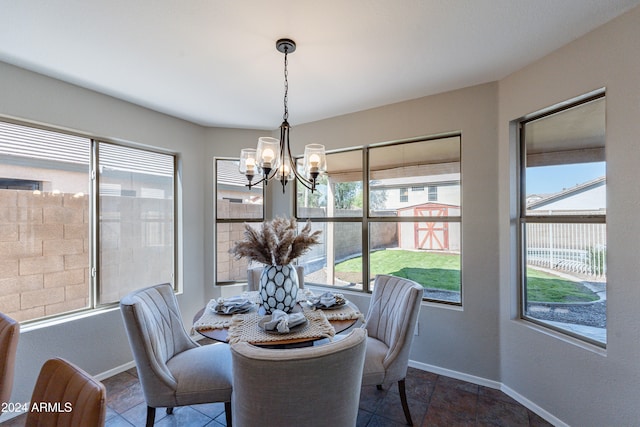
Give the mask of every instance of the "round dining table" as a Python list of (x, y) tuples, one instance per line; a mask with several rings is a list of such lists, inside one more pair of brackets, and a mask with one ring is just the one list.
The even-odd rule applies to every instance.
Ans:
[[(275, 341), (271, 341), (267, 343), (255, 343), (256, 346), (271, 348), (292, 348), (312, 346), (314, 342), (323, 339), (318, 337), (312, 338), (288, 338), (283, 334), (282, 339)], [(205, 337), (216, 341), (229, 343), (228, 328), (218, 328), (216, 329), (195, 329), (199, 334)], [(329, 320), (329, 322), (334, 329), (336, 334), (344, 331), (355, 325), (358, 319), (350, 319), (346, 320)], [(204, 307), (197, 312), (193, 318), (194, 325), (202, 316), (207, 307)], [(258, 310), (258, 315), (265, 315), (266, 313), (263, 307), (259, 305)], [(299, 302), (292, 311), (297, 312), (303, 311)], [(357, 311), (357, 306), (348, 300), (347, 303)]]

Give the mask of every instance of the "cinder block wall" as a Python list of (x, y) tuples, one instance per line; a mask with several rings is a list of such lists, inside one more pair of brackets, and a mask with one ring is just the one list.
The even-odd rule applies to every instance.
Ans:
[[(216, 280), (219, 282), (234, 280), (246, 280), (246, 274), (248, 263), (246, 259), (237, 260), (228, 252), (235, 241), (242, 240), (245, 227), (243, 223), (223, 223), (216, 226), (217, 253), (216, 251), (217, 262)], [(233, 203), (228, 200), (220, 199), (216, 200), (218, 218), (260, 218), (262, 214), (262, 205), (256, 204)]]
[(22, 190), (0, 190), (0, 310), (19, 321), (57, 314), (87, 306), (89, 295), (89, 250), (88, 197), (65, 193), (39, 193)]

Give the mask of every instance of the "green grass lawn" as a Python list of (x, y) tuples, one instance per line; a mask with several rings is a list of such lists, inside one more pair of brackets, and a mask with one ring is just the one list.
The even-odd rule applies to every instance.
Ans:
[[(380, 250), (370, 254), (371, 278), (378, 274), (388, 274), (413, 280), (427, 288), (439, 289), (453, 291), (460, 291), (460, 256), (456, 254), (450, 254), (416, 251), (394, 250)], [(527, 268), (528, 302), (584, 302), (598, 300), (597, 295), (578, 282), (565, 279), (533, 269)], [(335, 267), (336, 275), (341, 278), (346, 278), (357, 276), (361, 277), (362, 267), (362, 258), (358, 257), (339, 263)]]
[(598, 300), (598, 296), (579, 282), (567, 280), (554, 275), (531, 268), (527, 268), (527, 298), (528, 302), (586, 302)]
[[(439, 254), (428, 252), (397, 250), (380, 250), (370, 254), (371, 277), (380, 274), (388, 274), (413, 280), (427, 288), (460, 291), (460, 256), (455, 254)], [(343, 273), (348, 276), (352, 272), (362, 273), (362, 257), (357, 257), (335, 265), (335, 270), (338, 277)]]

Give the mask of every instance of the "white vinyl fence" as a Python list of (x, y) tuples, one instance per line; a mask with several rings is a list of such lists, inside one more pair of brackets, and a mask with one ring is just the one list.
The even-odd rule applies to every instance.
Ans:
[(606, 279), (606, 224), (572, 224), (550, 223), (527, 223), (526, 230), (527, 264), (560, 271), (584, 275), (594, 279)]

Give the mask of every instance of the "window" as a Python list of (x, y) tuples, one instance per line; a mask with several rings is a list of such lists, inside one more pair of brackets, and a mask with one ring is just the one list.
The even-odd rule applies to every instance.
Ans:
[(601, 346), (606, 344), (606, 209), (605, 112), (605, 98), (602, 94), (523, 121), (520, 125), (521, 161), (520, 222), (522, 297), (521, 316), (525, 319)]
[(408, 188), (404, 187), (403, 187), (399, 189), (399, 201), (402, 203), (406, 203), (409, 201), (408, 197)]
[(100, 243), (99, 252), (100, 267), (99, 272), (99, 299), (101, 303), (117, 302), (128, 293), (146, 284), (173, 283), (175, 250), (174, 243), (174, 156), (121, 146), (103, 142), (98, 142), (98, 173), (99, 186), (98, 195)]
[[(298, 264), (305, 267), (305, 282), (316, 283), (361, 290), (363, 282), (362, 257), (363, 183), (363, 151), (358, 149), (334, 153), (327, 153), (327, 173), (321, 176), (316, 190), (312, 193), (302, 185), (297, 184), (296, 215), (299, 221), (299, 227), (303, 227), (307, 220), (311, 220), (313, 229), (322, 229), (321, 243), (315, 246), (307, 253), (298, 259)], [(344, 267), (355, 263), (355, 268)], [(298, 166), (302, 171), (302, 165), (300, 161)]]
[(248, 263), (246, 259), (236, 259), (228, 252), (234, 241), (241, 240), (245, 229), (244, 224), (255, 224), (256, 227), (260, 225), (264, 218), (264, 194), (262, 184), (253, 185), (251, 189), (246, 185), (246, 178), (239, 171), (239, 159), (215, 159), (214, 164), (216, 212), (216, 236), (215, 240), (216, 260), (216, 283), (220, 284), (240, 282), (246, 282)]
[(0, 177), (0, 189), (30, 190), (34, 191), (42, 189), (42, 182), (38, 181), (19, 179), (9, 179)]
[[(412, 279), (425, 286), (425, 299), (456, 304), (461, 303), (460, 257), (461, 245), (461, 220), (460, 135), (449, 137), (379, 146), (327, 154), (328, 171), (317, 191), (312, 194), (301, 185), (297, 185), (296, 215), (301, 221), (309, 217), (315, 226), (323, 230), (323, 245), (299, 260), (305, 267), (305, 282), (369, 291), (376, 274), (389, 274)], [(439, 187), (442, 200), (438, 203), (429, 202), (427, 192), (415, 191), (408, 206), (409, 189), (426, 187)], [(363, 167), (366, 159), (369, 167)]]
[[(461, 303), (461, 276), (460, 272), (461, 232), (460, 136), (456, 136), (373, 147), (369, 149), (369, 236), (369, 270), (371, 279), (377, 274), (388, 274), (411, 279), (424, 286), (424, 298), (432, 300), (457, 304)], [(440, 189), (441, 200), (436, 203), (429, 200), (430, 191), (413, 199), (408, 206), (402, 198), (384, 197), (385, 189), (403, 185), (410, 186), (421, 185)]]
[(429, 186), (428, 189), (428, 201), (437, 201), (438, 197), (438, 187), (436, 186)]
[[(0, 310), (18, 320), (27, 321), (89, 309), (114, 302), (127, 290), (161, 282), (173, 282), (175, 257), (173, 215), (174, 156), (121, 146), (70, 134), (0, 121), (0, 165), (2, 186), (0, 190), (0, 282)], [(99, 165), (95, 179), (98, 199), (93, 195), (92, 164)], [(100, 248), (92, 237), (93, 227), (98, 231)], [(94, 215), (93, 204), (100, 207), (99, 215)], [(154, 191), (151, 196), (145, 195), (145, 189)], [(97, 273), (94, 281), (92, 273), (94, 269)], [(98, 259), (94, 264), (94, 253)]]

